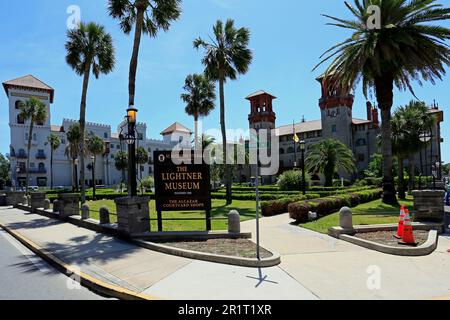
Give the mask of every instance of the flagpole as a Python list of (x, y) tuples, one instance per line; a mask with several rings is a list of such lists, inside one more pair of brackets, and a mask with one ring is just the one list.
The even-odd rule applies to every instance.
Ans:
[(295, 122), (295, 118), (293, 121), (293, 133), (294, 149), (294, 170), (296, 169), (297, 165), (297, 146), (296, 137)]

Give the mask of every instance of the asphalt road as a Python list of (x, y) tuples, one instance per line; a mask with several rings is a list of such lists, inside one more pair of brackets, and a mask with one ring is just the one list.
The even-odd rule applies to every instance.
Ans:
[(33, 253), (12, 237), (0, 228), (0, 300), (103, 300), (105, 298), (94, 293), (83, 287), (79, 286), (75, 280), (59, 272)]

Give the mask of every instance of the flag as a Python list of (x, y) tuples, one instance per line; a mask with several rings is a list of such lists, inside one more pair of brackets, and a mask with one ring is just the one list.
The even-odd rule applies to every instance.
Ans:
[(294, 139), (293, 137), (294, 142), (299, 143), (300, 141), (300, 140), (297, 134), (294, 134)]

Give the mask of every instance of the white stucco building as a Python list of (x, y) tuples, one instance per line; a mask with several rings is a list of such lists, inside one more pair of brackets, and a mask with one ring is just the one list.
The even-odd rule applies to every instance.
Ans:
[[(30, 177), (29, 186), (49, 187), (51, 182), (50, 161), (51, 150), (46, 138), (52, 133), (58, 135), (62, 142), (60, 147), (54, 152), (53, 165), (53, 186), (72, 187), (72, 162), (65, 154), (67, 143), (66, 132), (77, 120), (64, 119), (60, 125), (51, 125), (51, 106), (54, 100), (54, 89), (31, 75), (4, 82), (3, 86), (8, 98), (8, 110), (11, 141), (10, 146), (10, 157), (13, 181), (13, 185), (24, 184), (26, 177), (26, 162), (30, 156)], [(120, 150), (127, 151), (127, 144), (118, 138), (122, 128), (126, 133), (126, 124), (123, 120), (116, 128), (112, 128), (110, 125), (86, 122), (86, 132), (95, 134), (104, 140), (106, 152), (103, 156), (97, 158), (96, 175), (96, 185), (114, 186), (121, 182), (121, 173), (115, 167), (114, 157)], [(147, 127), (145, 123), (138, 123), (136, 127), (138, 134), (138, 147), (144, 147), (150, 155), (150, 160), (147, 164), (139, 166), (138, 173), (139, 177), (153, 176), (153, 151), (170, 150), (176, 145), (180, 143), (185, 147), (190, 148), (192, 131), (179, 123), (174, 123), (161, 133), (163, 139), (159, 140), (149, 139), (146, 133)], [(48, 117), (45, 122), (36, 124), (33, 129), (32, 146), (29, 155), (27, 151), (29, 123), (19, 117), (19, 103), (32, 97), (36, 97), (46, 104)], [(93, 184), (92, 175), (88, 167), (91, 163), (90, 157), (85, 160), (86, 168), (84, 168), (86, 180), (84, 183), (89, 186)]]

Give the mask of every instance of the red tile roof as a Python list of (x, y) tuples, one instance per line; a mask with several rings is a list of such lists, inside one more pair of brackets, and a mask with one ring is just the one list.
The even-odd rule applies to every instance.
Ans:
[(54, 97), (54, 89), (35, 77), (31, 75), (26, 75), (26, 76), (11, 80), (7, 81), (3, 83), (3, 86), (7, 95), (8, 95), (8, 89), (11, 87), (19, 87), (29, 89), (37, 89), (41, 90), (46, 91), (50, 94), (50, 102), (53, 103)]
[(170, 126), (162, 132), (161, 131), (161, 135), (167, 135), (172, 133), (176, 131), (179, 132), (183, 132), (191, 134), (193, 133), (192, 131), (181, 124), (177, 122), (176, 122)]

